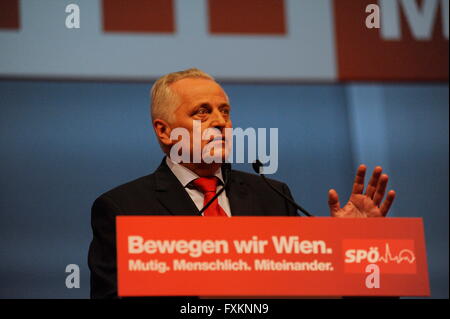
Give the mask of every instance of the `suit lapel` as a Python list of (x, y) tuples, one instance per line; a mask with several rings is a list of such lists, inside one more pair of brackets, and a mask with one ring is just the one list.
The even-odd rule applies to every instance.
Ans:
[(232, 171), (231, 176), (230, 184), (227, 190), (227, 196), (229, 200), (231, 212), (231, 216), (248, 216), (255, 215), (253, 207), (254, 199), (248, 185), (235, 173)]
[(156, 187), (156, 195), (159, 202), (173, 215), (190, 216), (199, 216), (199, 211), (195, 204), (190, 197), (182, 185), (166, 164), (166, 159), (164, 158), (159, 168), (155, 171)]

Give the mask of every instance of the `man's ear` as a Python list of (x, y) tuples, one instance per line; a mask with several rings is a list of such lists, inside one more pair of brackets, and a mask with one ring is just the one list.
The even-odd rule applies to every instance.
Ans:
[(153, 126), (156, 134), (161, 144), (170, 147), (173, 143), (173, 142), (170, 137), (171, 132), (171, 128), (169, 124), (165, 121), (161, 119), (155, 119), (153, 122)]

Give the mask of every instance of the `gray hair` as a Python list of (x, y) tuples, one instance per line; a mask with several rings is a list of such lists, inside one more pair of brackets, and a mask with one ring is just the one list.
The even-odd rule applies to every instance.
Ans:
[(195, 68), (191, 68), (186, 70), (170, 73), (159, 78), (154, 84), (151, 90), (151, 116), (153, 121), (158, 118), (170, 122), (172, 121), (173, 114), (176, 108), (179, 104), (179, 97), (171, 90), (170, 85), (175, 82), (185, 78), (201, 78), (215, 81), (213, 77), (199, 69)]

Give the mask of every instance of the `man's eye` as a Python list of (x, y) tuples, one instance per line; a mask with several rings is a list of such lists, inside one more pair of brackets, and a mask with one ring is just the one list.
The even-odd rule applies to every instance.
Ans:
[(205, 108), (200, 108), (197, 112), (197, 114), (206, 114), (210, 112)]
[(225, 114), (229, 115), (230, 114), (230, 110), (228, 109), (224, 109), (221, 111)]

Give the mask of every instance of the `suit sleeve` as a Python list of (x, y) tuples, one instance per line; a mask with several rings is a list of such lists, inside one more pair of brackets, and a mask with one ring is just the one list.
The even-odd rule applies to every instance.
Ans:
[(117, 280), (116, 257), (116, 240), (115, 217), (119, 211), (118, 206), (108, 197), (104, 195), (98, 198), (93, 204), (91, 212), (91, 223), (93, 234), (93, 238), (89, 248), (88, 263), (91, 273), (90, 283), (91, 289), (90, 298), (117, 298)]
[[(300, 216), (297, 211), (297, 208), (296, 208), (291, 204), (287, 201), (285, 201), (286, 205), (286, 208), (287, 216)], [(282, 190), (285, 195), (292, 200), (295, 201), (293, 198), (289, 188), (286, 184), (283, 183), (282, 186)]]

